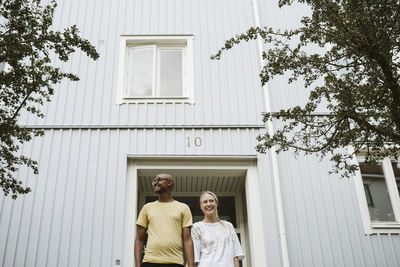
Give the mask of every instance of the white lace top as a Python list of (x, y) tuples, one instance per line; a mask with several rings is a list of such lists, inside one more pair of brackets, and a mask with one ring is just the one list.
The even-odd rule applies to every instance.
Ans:
[(198, 263), (197, 267), (234, 267), (233, 257), (238, 257), (240, 261), (244, 256), (240, 243), (233, 226), (230, 222), (223, 221), (224, 226), (220, 222), (214, 223), (210, 223), (198, 222), (194, 224), (191, 231), (194, 245), (194, 257), (195, 263)]

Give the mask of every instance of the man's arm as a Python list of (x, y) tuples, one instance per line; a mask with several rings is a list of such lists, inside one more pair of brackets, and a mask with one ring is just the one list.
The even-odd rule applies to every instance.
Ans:
[(137, 230), (135, 242), (134, 247), (135, 267), (140, 267), (142, 257), (142, 253), (144, 245), (144, 240), (147, 229), (141, 226), (137, 225)]
[(194, 259), (193, 242), (191, 238), (191, 231), (190, 227), (184, 227), (183, 230), (183, 239), (184, 251), (188, 267), (195, 267), (194, 263)]

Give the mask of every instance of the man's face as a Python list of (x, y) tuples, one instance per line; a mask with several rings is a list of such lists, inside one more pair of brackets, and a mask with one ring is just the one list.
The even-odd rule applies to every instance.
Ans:
[(153, 181), (152, 183), (153, 187), (155, 193), (162, 193), (169, 189), (169, 188), (172, 184), (172, 179), (169, 177), (161, 175), (157, 175)]

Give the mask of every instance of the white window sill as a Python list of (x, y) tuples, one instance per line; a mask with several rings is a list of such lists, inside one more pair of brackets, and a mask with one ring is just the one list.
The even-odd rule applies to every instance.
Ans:
[(392, 223), (389, 222), (385, 223), (371, 223), (371, 227), (374, 228), (382, 229), (383, 228), (391, 228), (400, 229), (400, 223), (394, 223), (396, 222)]
[(172, 97), (127, 97), (123, 98), (119, 104), (139, 103), (179, 103), (194, 104), (194, 101), (189, 97), (185, 96), (179, 97), (174, 97), (176, 96)]
[(400, 223), (394, 222), (384, 222), (380, 223), (372, 223), (370, 224), (370, 228), (368, 232), (365, 234), (379, 234), (377, 233), (384, 234), (400, 234)]

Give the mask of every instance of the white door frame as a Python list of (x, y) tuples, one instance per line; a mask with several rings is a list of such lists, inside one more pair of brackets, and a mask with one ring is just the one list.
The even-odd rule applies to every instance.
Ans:
[(125, 205), (124, 245), (122, 266), (130, 267), (134, 266), (134, 241), (136, 234), (136, 226), (138, 195), (138, 178), (137, 174), (139, 169), (212, 169), (227, 170), (238, 169), (247, 171), (245, 186), (247, 210), (248, 235), (249, 244), (243, 241), (244, 248), (251, 251), (246, 251), (246, 254), (251, 256), (246, 261), (248, 267), (252, 266), (255, 267), (267, 266), (266, 257), (266, 249), (264, 239), (264, 230), (260, 214), (262, 213), (260, 200), (256, 158), (241, 159), (222, 157), (211, 157), (207, 158), (203, 157), (185, 157), (179, 158), (175, 157), (169, 158), (167, 157), (163, 158), (139, 157), (141, 158), (130, 157), (127, 162), (126, 192)]

